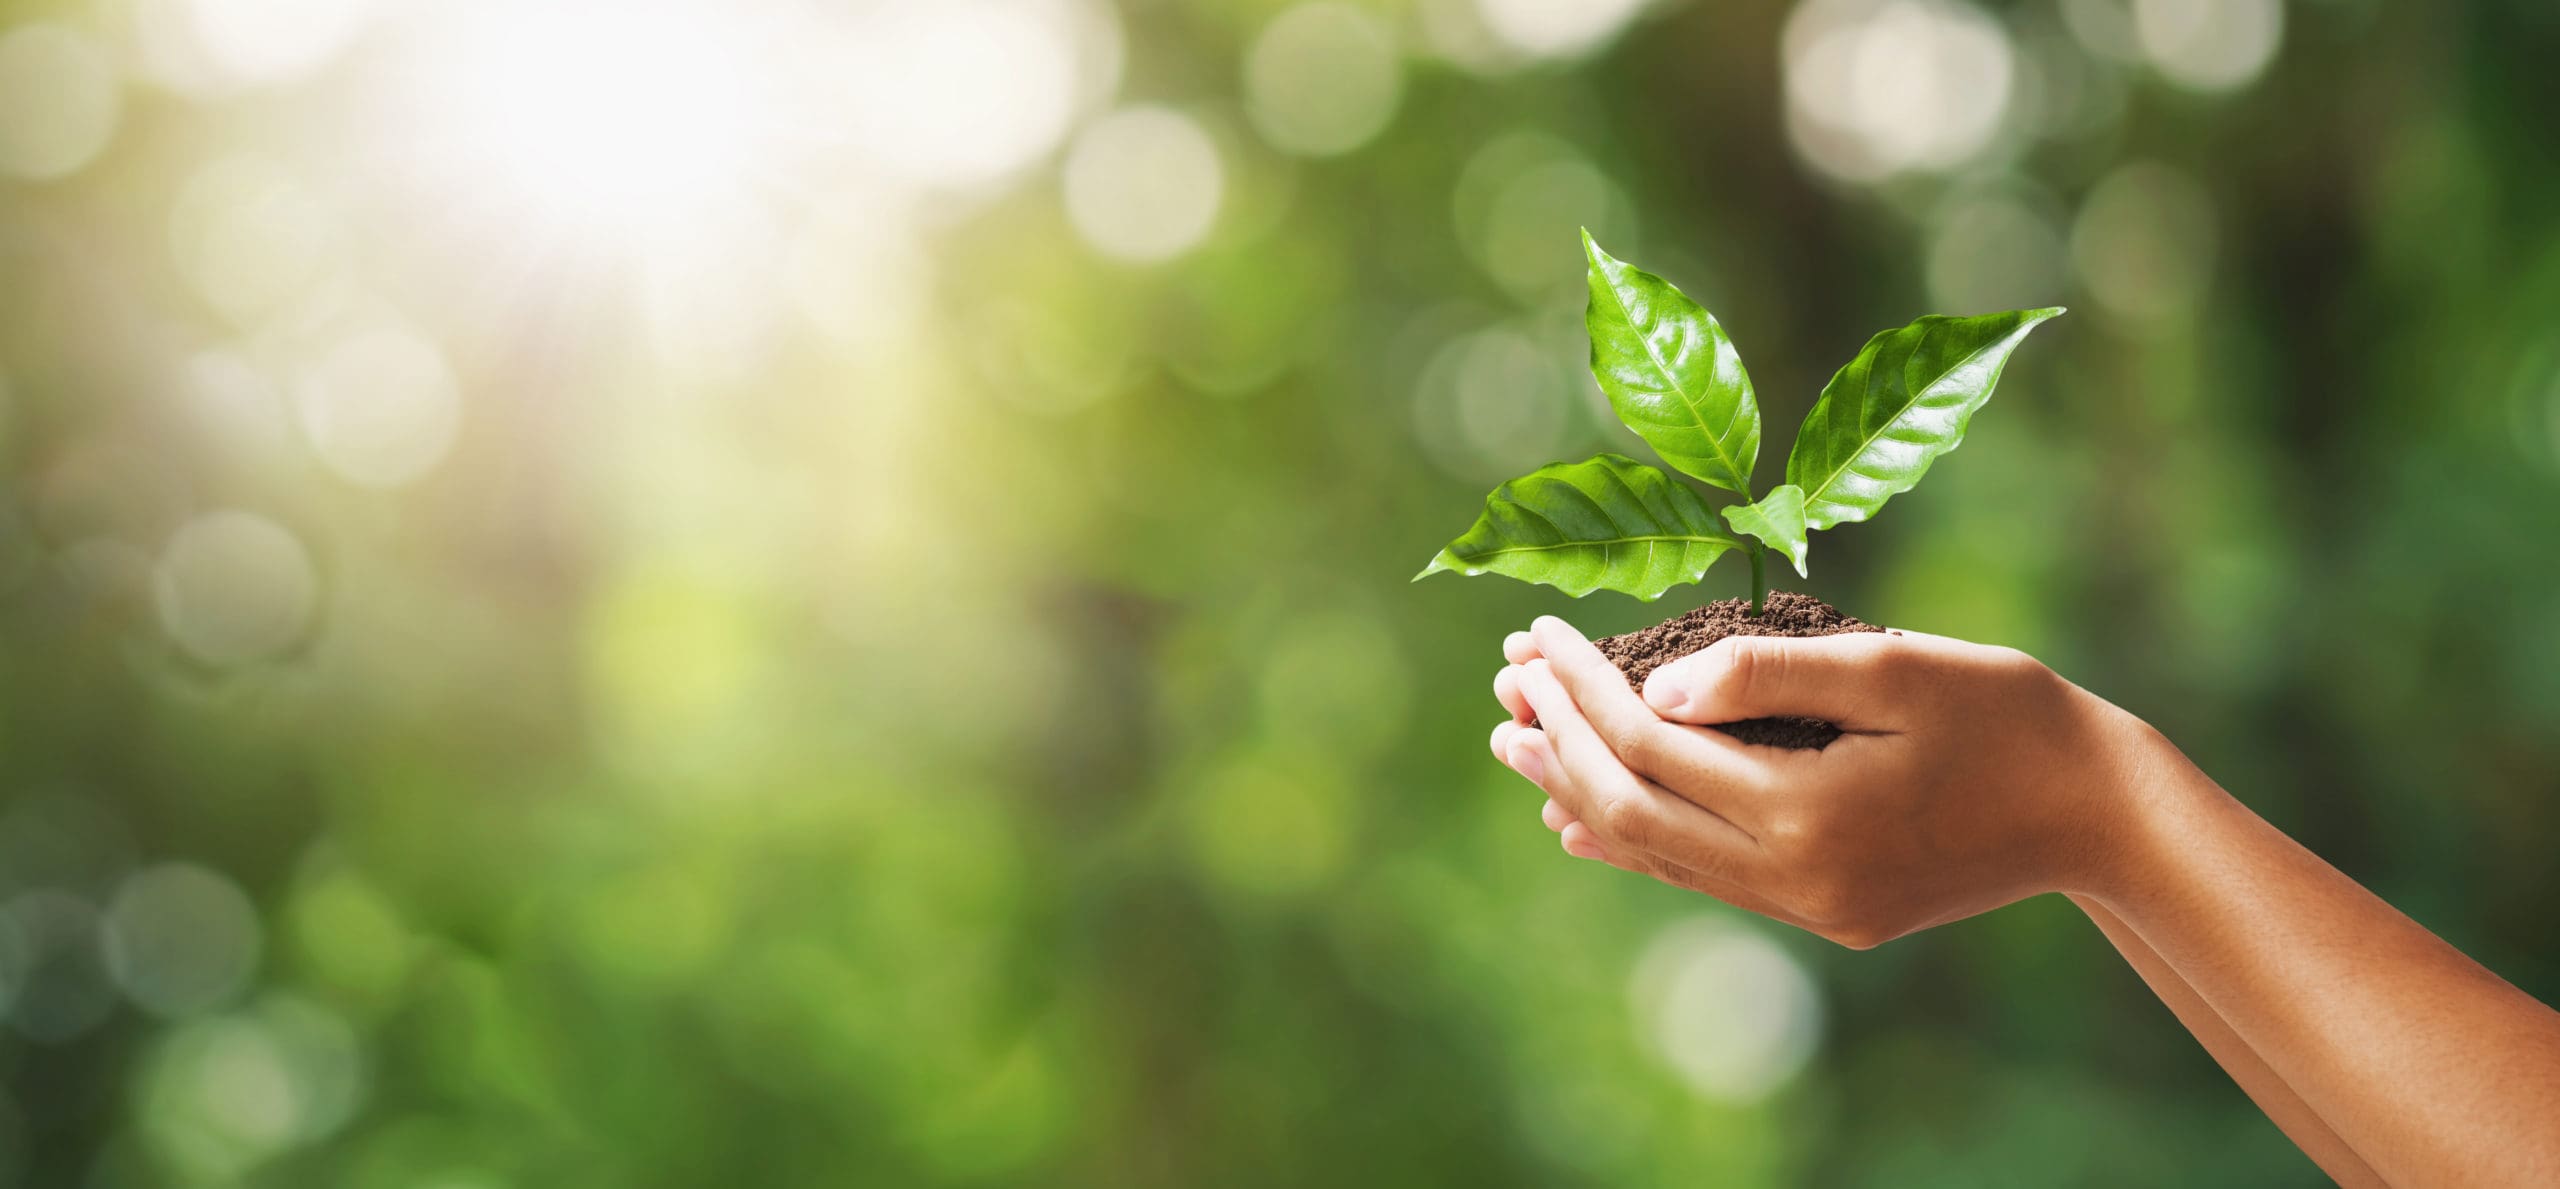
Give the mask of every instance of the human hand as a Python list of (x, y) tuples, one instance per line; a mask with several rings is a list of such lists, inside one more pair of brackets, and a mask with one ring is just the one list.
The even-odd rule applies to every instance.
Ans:
[[(1571, 852), (1687, 887), (1859, 948), (2050, 890), (2104, 894), (2151, 771), (2185, 761), (2157, 732), (2017, 651), (1913, 633), (1862, 633), (1816, 638), (1733, 637), (1654, 672), (1640, 698), (1596, 647), (1560, 619), (1548, 617), (1508, 639), (1495, 693), (1514, 717), (1494, 730), (1495, 754), (1549, 793), (1544, 817)], [(1845, 735), (1820, 752), (1752, 746), (1697, 724), (1800, 714), (1838, 723)]]

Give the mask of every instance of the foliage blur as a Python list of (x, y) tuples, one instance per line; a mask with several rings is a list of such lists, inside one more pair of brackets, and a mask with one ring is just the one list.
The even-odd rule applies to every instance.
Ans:
[(825, 5), (707, 0), (0, 0), (0, 1185), (421, 1187), (916, 1184), (2318, 1184), (2072, 909), (2051, 897), (1859, 954), (1559, 854), (1529, 791), (1484, 755), (1500, 634), (1545, 611), (1614, 632), (1741, 589), (1738, 566), (1652, 606), (1492, 581), (1405, 581), (1509, 474), (1635, 442), (1583, 377), (1577, 225), (1706, 302), (1744, 351), (1778, 442), (1867, 334), (1915, 315), (2067, 303), (1951, 458), (1886, 521), (1826, 538), (1809, 589), (1871, 620), (2021, 646), (2155, 723), (2276, 822), (2529, 991), (2560, 997), (2560, 613), (2560, 11), (2543, 0), (1820, 0), (1768, 5), (1602, 0), (949, 0)]

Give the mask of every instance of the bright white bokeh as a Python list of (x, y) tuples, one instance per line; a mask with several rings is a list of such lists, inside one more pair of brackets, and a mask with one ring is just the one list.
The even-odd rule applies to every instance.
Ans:
[(311, 560), (298, 538), (272, 521), (245, 511), (221, 510), (200, 515), (181, 526), (164, 548), (152, 572), (154, 601), (163, 627), (180, 648), (203, 663), (220, 666), (243, 664), (276, 656), (303, 640), (317, 606), (318, 582)]
[(1943, 172), (1970, 162), (1991, 145), (2011, 99), (2015, 61), (2009, 36), (1998, 22), (1961, 0), (1809, 0), (1790, 17), (1782, 37), (1789, 133), (1798, 151), (1817, 168), (1849, 182), (1873, 182), (1913, 171)]
[(2255, 80), (2272, 61), (2282, 37), (2283, 11), (2281, 0), (2134, 0), (2132, 24), (2144, 56), (2167, 79), (2191, 90), (2214, 92), (2233, 90)]
[(126, 878), (107, 907), (102, 928), (107, 967), (128, 998), (145, 1011), (164, 1018), (191, 1015), (223, 1004), (246, 986), (258, 963), (263, 935), (255, 908), (237, 885), (217, 872), (193, 864), (175, 863), (149, 867)]
[(1213, 226), (1222, 200), (1224, 172), (1217, 146), (1196, 120), (1169, 107), (1143, 106), (1119, 110), (1094, 122), (1077, 137), (1066, 163), (1063, 182), (1066, 210), (1076, 231), (1101, 254), (1133, 263), (1155, 263), (1176, 257), (1198, 244)]
[(359, 37), (377, 14), (378, 0), (136, 0), (131, 9), (143, 69), (157, 82), (188, 95), (213, 96), (251, 86), (290, 84), (308, 77), (332, 63)]
[(1698, 916), (1666, 927), (1649, 944), (1635, 970), (1629, 992), (1640, 1039), (1702, 1097), (1739, 1105), (1760, 1101), (1800, 1072), (1818, 1048), (1825, 1017), (1813, 980), (1794, 958), (1753, 926), (1729, 916)]
[(1004, 180), (1044, 158), (1062, 142), (1081, 112), (1116, 85), (1120, 62), (1119, 31), (1107, 8), (1078, 0), (938, 0), (934, 3), (873, 5), (861, 9), (828, 63), (830, 110), (811, 115), (834, 135), (843, 135), (874, 169), (912, 188), (969, 189)]
[(100, 154), (114, 133), (121, 107), (121, 89), (113, 64), (102, 48), (87, 36), (56, 24), (29, 24), (0, 34), (0, 173), (35, 181), (58, 179), (77, 172)]
[(195, 171), (180, 187), (169, 214), (168, 243), (180, 275), (207, 304), (238, 329), (256, 330), (291, 303), (309, 293), (343, 263), (339, 225), (331, 208), (289, 169), (269, 157), (234, 154), (217, 159)]
[(1478, 13), (1486, 31), (1511, 48), (1529, 56), (1547, 58), (1568, 57), (1588, 52), (1615, 37), (1646, 5), (1649, 0), (1476, 0)]
[(296, 372), (291, 394), (305, 436), (324, 465), (349, 482), (368, 487), (393, 488), (419, 479), (443, 459), (456, 437), (460, 418), (459, 385), (440, 347), (416, 332), (389, 326), (360, 329), (331, 345)]
[(1391, 31), (1366, 11), (1343, 3), (1321, 2), (1292, 7), (1270, 23), (1253, 41), (1244, 64), (1244, 92), (1249, 115), (1256, 129), (1275, 147), (1300, 155), (1321, 156), (1345, 153), (1369, 142), (1389, 124), (1402, 95), (1402, 61)]
[(2101, 179), (2084, 200), (2071, 231), (2070, 252), (2082, 283), (2106, 310), (2134, 326), (2159, 325), (2192, 313), (2203, 301), (2211, 285), (2218, 249), (2217, 219), (2211, 198), (2194, 178), (2169, 164), (2138, 160), (2121, 166)]
[(416, 49), (417, 113), (430, 162), (450, 173), (449, 183), (534, 221), (546, 232), (625, 242), (641, 236), (682, 234), (751, 189), (769, 163), (766, 152), (784, 132), (783, 85), (788, 75), (761, 59), (756, 24), (706, 0), (645, 0), (630, 4), (577, 0), (511, 5), (474, 0), (446, 9)]

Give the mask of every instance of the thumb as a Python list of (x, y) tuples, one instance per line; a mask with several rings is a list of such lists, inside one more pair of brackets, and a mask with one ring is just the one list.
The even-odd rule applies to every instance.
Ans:
[(1825, 720), (1849, 729), (1881, 729), (1888, 726), (1878, 711), (1889, 707), (1910, 648), (1902, 636), (1880, 632), (1862, 632), (1820, 637), (1734, 636), (1722, 639), (1703, 650), (1661, 666), (1648, 677), (1643, 690), (1645, 701), (1666, 720), (1707, 725), (1774, 716), (1800, 716)]

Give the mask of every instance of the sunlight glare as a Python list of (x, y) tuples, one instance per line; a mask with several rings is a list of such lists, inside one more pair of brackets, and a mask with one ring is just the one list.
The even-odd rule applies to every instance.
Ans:
[(433, 104), (448, 142), (469, 159), (460, 163), (479, 179), (505, 187), (522, 210), (557, 228), (627, 234), (672, 229), (722, 204), (753, 178), (765, 138), (773, 129), (774, 105), (751, 55), (716, 9), (676, 0), (625, 6), (568, 0), (543, 5), (483, 7), (458, 24), (436, 63)]

